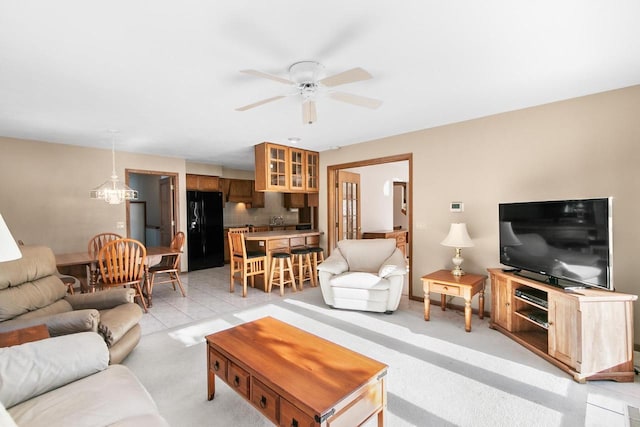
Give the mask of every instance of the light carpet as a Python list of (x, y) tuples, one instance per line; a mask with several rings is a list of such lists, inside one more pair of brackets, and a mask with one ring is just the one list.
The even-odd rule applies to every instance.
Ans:
[(245, 309), (145, 336), (124, 363), (132, 369), (154, 398), (162, 414), (172, 426), (272, 426), (259, 412), (221, 381), (217, 379), (215, 399), (207, 401), (205, 335), (266, 316), (271, 316), (375, 359), (388, 365), (387, 386), (388, 399), (387, 426), (568, 426), (625, 425), (627, 405), (640, 406), (640, 396), (637, 383), (621, 384), (605, 381), (577, 384), (566, 374), (506, 337), (488, 327), (489, 321), (473, 317), (471, 334), (464, 331), (464, 317), (460, 312), (432, 307), (431, 321), (424, 322), (421, 303), (407, 301), (392, 315), (330, 309), (323, 303), (319, 288), (288, 295), (276, 302)]

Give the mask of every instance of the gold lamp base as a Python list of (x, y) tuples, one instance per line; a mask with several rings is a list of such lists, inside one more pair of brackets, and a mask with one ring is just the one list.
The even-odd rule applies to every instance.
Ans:
[(461, 265), (464, 260), (461, 256), (461, 248), (456, 248), (456, 252), (454, 257), (452, 259), (452, 263), (454, 264), (454, 268), (451, 271), (452, 275), (455, 276), (461, 276), (465, 275), (465, 272), (461, 269)]

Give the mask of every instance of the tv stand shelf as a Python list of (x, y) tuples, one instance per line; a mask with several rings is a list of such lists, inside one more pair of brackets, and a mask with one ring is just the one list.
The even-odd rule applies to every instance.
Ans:
[(489, 270), (491, 282), (491, 327), (501, 332), (571, 375), (578, 382), (605, 379), (626, 382), (634, 382), (633, 351), (633, 303), (638, 296), (595, 289), (565, 290), (495, 268)]

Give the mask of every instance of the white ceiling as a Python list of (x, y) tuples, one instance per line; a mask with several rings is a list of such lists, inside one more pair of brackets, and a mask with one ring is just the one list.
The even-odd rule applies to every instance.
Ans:
[[(324, 1), (277, 0), (263, 1), (231, 0), (146, 0), (0, 0), (0, 135), (110, 149), (109, 129), (120, 130), (116, 150), (156, 154), (244, 169), (253, 168), (252, 146), (265, 140), (287, 144), (287, 137), (301, 137), (299, 146), (317, 151), (632, 85), (640, 84), (640, 2), (636, 0), (484, 0)], [(301, 60), (319, 60), (329, 76), (359, 66), (370, 72), (375, 78), (338, 87), (344, 91), (385, 101), (379, 109), (371, 110), (325, 98), (317, 100), (318, 122), (303, 126), (299, 99), (290, 97), (240, 113), (235, 108), (290, 91), (286, 84), (239, 73), (242, 69), (254, 69), (287, 78), (288, 65)]]

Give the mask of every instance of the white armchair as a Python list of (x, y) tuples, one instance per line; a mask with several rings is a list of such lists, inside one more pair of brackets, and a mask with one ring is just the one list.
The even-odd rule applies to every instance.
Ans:
[(396, 248), (396, 239), (364, 239), (362, 240), (343, 240), (338, 242), (337, 247), (327, 259), (318, 266), (320, 284), (323, 297), (326, 304), (335, 308), (390, 313), (396, 310), (399, 304), (402, 292), (406, 271), (406, 259), (400, 250)]

